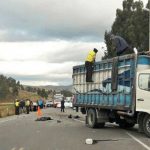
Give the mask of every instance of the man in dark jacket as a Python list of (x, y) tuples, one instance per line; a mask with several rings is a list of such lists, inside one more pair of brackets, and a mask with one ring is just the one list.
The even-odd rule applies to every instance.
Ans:
[(121, 38), (123, 37), (113, 35), (112, 33), (110, 37), (115, 48), (117, 53), (117, 57), (118, 56), (126, 54), (131, 53), (131, 49), (128, 44), (125, 40), (126, 39)]
[(64, 96), (61, 101), (61, 112), (64, 112), (65, 104), (64, 106), (65, 101), (64, 100)]

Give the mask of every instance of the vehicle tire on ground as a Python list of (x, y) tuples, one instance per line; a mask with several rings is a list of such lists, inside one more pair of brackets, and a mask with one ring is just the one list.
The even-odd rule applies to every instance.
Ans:
[(149, 138), (150, 136), (150, 115), (148, 113), (144, 118), (143, 125), (144, 132)]
[(138, 118), (138, 123), (139, 125), (138, 132), (143, 133), (144, 131), (143, 127), (143, 123), (145, 115), (146, 114), (140, 114)]
[(96, 111), (93, 109), (89, 109), (87, 115), (87, 126), (91, 128), (95, 128), (97, 124), (97, 122)]

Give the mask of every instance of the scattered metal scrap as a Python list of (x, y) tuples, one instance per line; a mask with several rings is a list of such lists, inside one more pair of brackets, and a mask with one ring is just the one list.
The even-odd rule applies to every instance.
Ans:
[(94, 140), (89, 138), (85, 140), (85, 143), (91, 145), (91, 144), (95, 144), (99, 142), (104, 142), (107, 141), (105, 142), (110, 141), (118, 141), (118, 139), (106, 139), (98, 140)]
[(78, 115), (74, 116), (72, 116), (71, 114), (67, 117), (71, 119), (71, 118), (75, 118), (76, 119), (80, 118)]

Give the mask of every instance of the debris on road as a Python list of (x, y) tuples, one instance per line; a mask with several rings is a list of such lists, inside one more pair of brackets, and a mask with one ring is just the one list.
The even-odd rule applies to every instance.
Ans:
[(85, 143), (90, 145), (93, 144), (93, 139), (86, 139)]
[(61, 123), (61, 121), (59, 120), (57, 120), (57, 123)]
[(74, 116), (72, 116), (71, 113), (68, 117), (68, 118), (72, 118), (76, 119), (80, 118), (78, 115)]
[(87, 139), (86, 139), (85, 143), (91, 145), (91, 144), (95, 144), (99, 142), (112, 141), (118, 141), (118, 139), (106, 139), (98, 140), (94, 140), (89, 138)]
[(51, 117), (41, 117), (39, 118), (38, 118), (34, 121), (42, 121), (53, 120)]
[(76, 119), (81, 118), (77, 115), (73, 117)]
[(68, 117), (68, 118), (72, 118), (72, 117), (71, 113)]

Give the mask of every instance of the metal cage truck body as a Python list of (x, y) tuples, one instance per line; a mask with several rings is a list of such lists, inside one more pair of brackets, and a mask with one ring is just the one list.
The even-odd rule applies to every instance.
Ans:
[(117, 123), (122, 128), (128, 128), (132, 127), (136, 124), (140, 125), (139, 126), (139, 131), (145, 133), (150, 138), (150, 57), (146, 54), (140, 55), (132, 54), (121, 56), (101, 61), (94, 64), (93, 74), (93, 78), (94, 82), (86, 82), (85, 78), (86, 74), (85, 65), (73, 66), (73, 75), (74, 97), (74, 107), (79, 108), (83, 114), (86, 114), (86, 123), (90, 128), (99, 127), (103, 128), (106, 122)]

